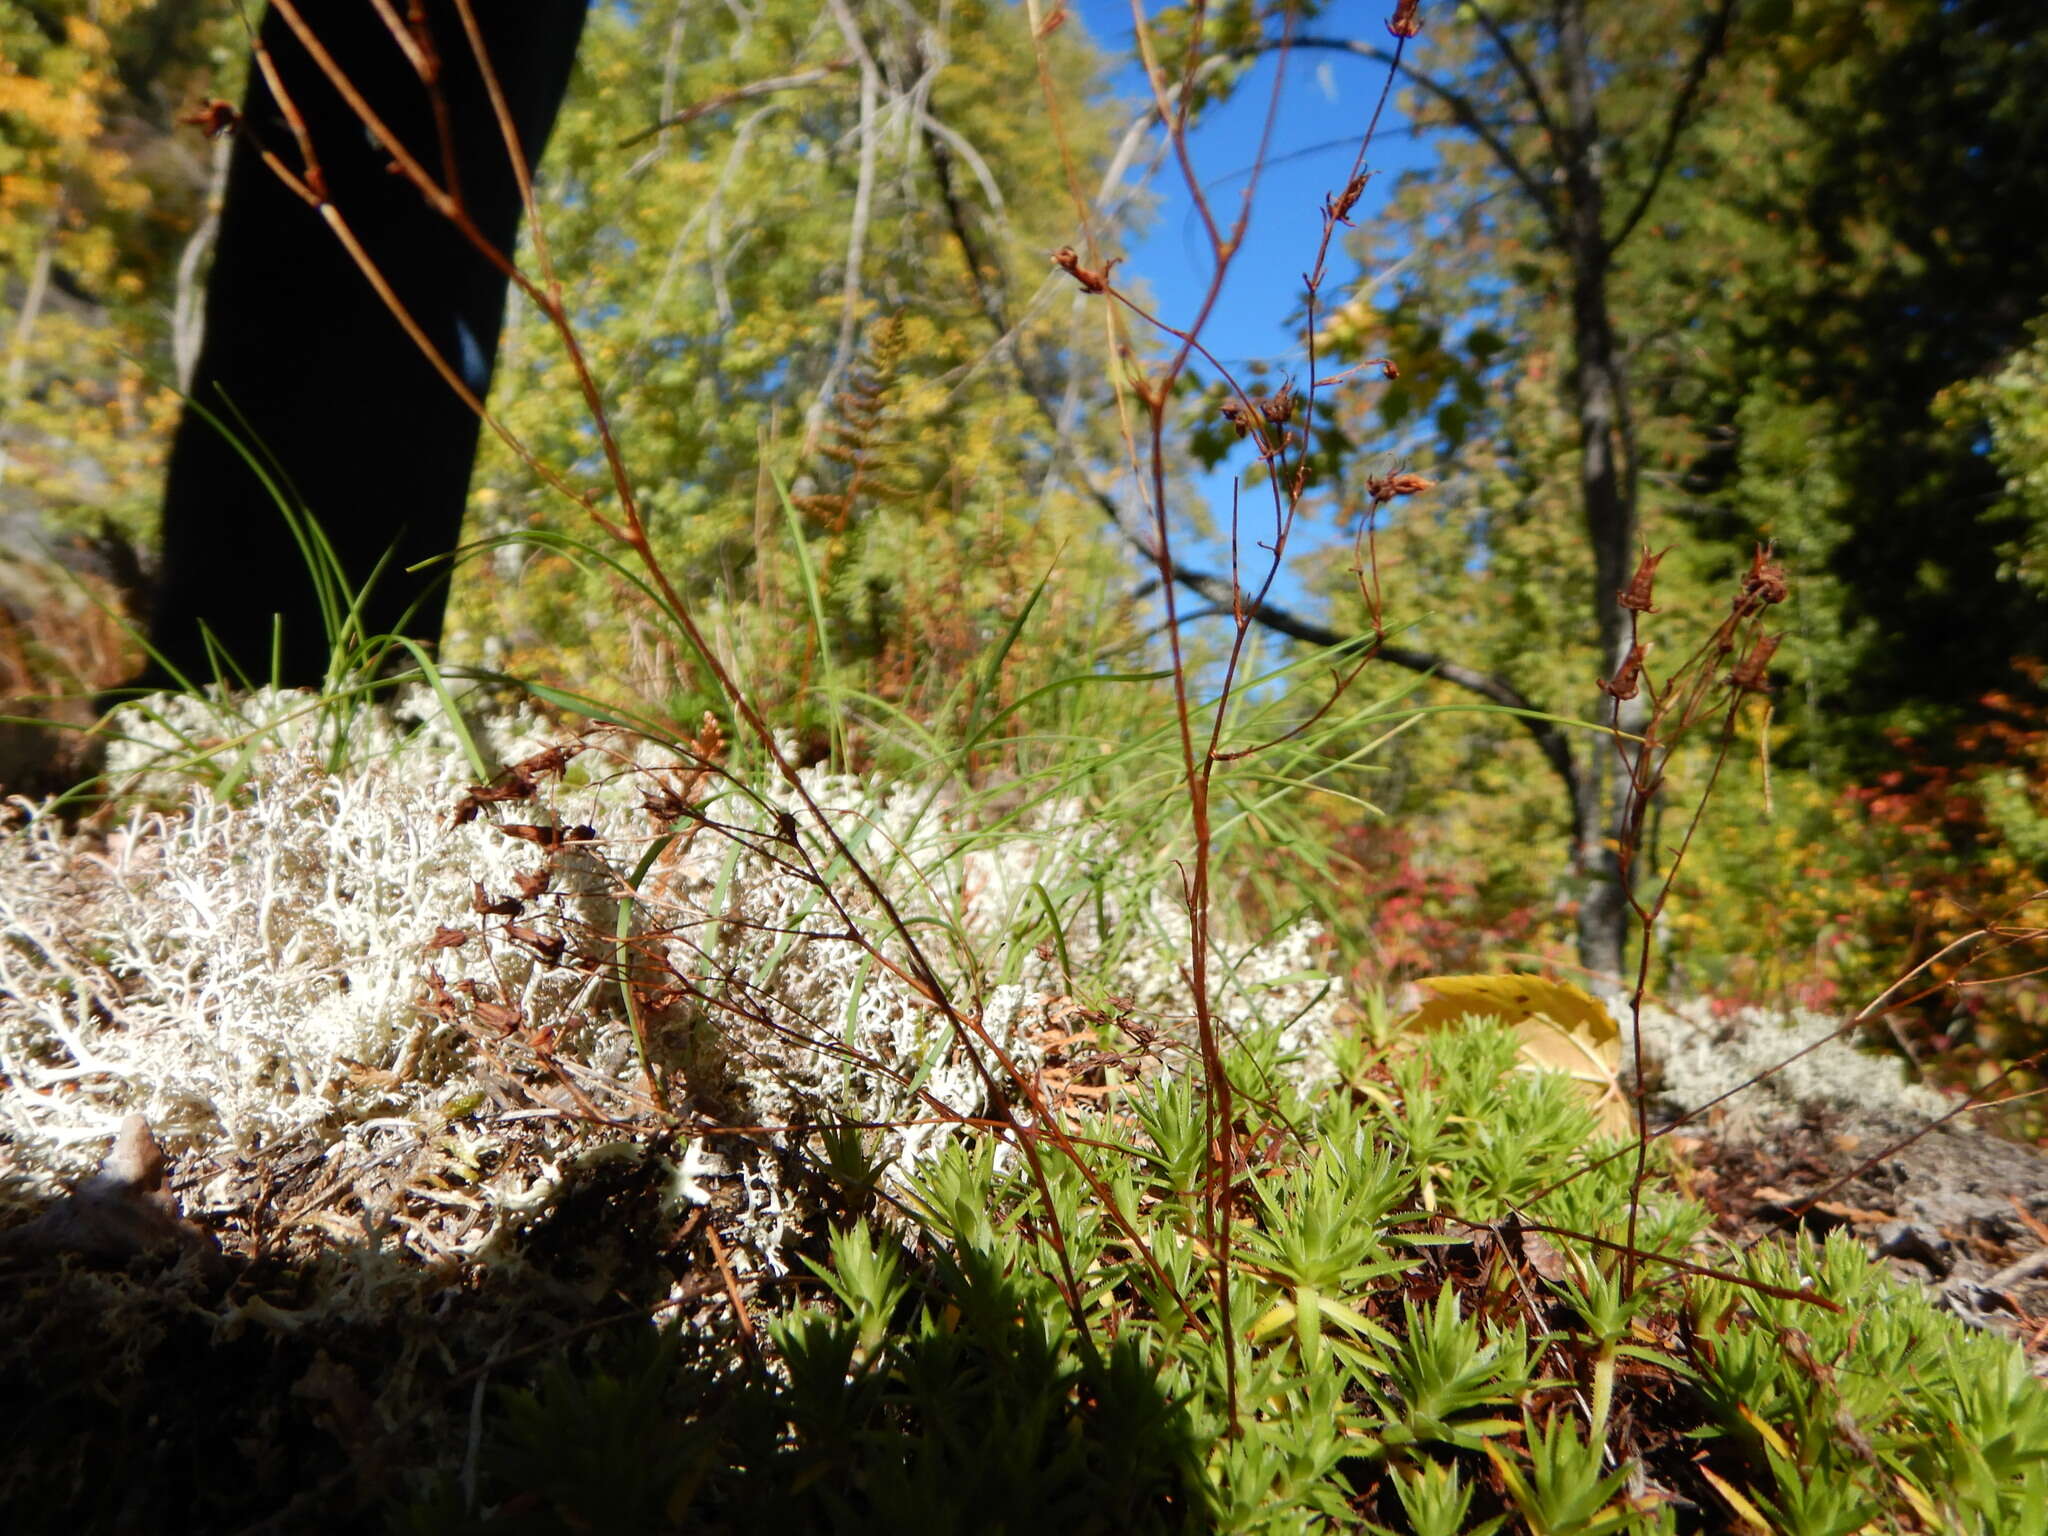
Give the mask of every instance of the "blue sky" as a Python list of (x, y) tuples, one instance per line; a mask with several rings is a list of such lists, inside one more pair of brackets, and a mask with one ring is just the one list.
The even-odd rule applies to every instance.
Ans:
[[(1304, 371), (1300, 337), (1288, 321), (1301, 309), (1302, 275), (1313, 261), (1324, 195), (1342, 186), (1386, 76), (1383, 65), (1336, 52), (1305, 51), (1260, 62), (1225, 103), (1212, 109), (1191, 138), (1192, 160), (1220, 223), (1235, 218), (1281, 67), (1286, 70), (1265, 169), (1258, 180), (1249, 237), (1234, 263), (1203, 340), (1233, 370), (1261, 361), (1279, 375)], [(1126, 252), (1118, 281), (1141, 280), (1157, 300), (1160, 317), (1182, 325), (1192, 319), (1213, 275), (1208, 243), (1177, 163), (1169, 159), (1152, 179), (1158, 213), (1147, 235)], [(1362, 223), (1382, 203), (1398, 172), (1427, 156), (1390, 101), (1367, 164), (1376, 174), (1352, 217)], [(1387, 0), (1336, 0), (1312, 25), (1316, 34), (1386, 42)], [(1077, 7), (1096, 41), (1115, 56), (1132, 56), (1133, 24), (1128, 0), (1081, 0)], [(1327, 309), (1348, 299), (1360, 275), (1339, 237), (1332, 254), (1321, 300)], [(1223, 469), (1197, 482), (1220, 526), (1228, 519), (1231, 472)], [(1296, 546), (1295, 575), (1275, 589), (1277, 602), (1303, 602), (1298, 578), (1316, 554), (1305, 544)], [(1148, 96), (1142, 71), (1133, 63), (1116, 76), (1117, 87), (1135, 101)], [(1224, 552), (1212, 548), (1190, 555), (1217, 569)], [(1326, 525), (1303, 530), (1312, 538), (1330, 536)]]

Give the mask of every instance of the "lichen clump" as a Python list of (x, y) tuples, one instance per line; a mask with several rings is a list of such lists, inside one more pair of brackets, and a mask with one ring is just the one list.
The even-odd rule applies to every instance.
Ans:
[[(0, 1168), (15, 1202), (45, 1200), (97, 1163), (125, 1115), (141, 1113), (174, 1159), (221, 1170), (218, 1210), (233, 1205), (234, 1172), (309, 1153), (412, 1167), (419, 1148), (456, 1144), (468, 1213), (449, 1246), (475, 1255), (546, 1200), (561, 1158), (677, 1125), (787, 1127), (785, 1149), (811, 1127), (868, 1126), (872, 1153), (900, 1181), (971, 1118), (1024, 1102), (988, 1047), (1028, 1074), (1041, 1068), (1048, 1008), (1077, 985), (1064, 967), (1089, 964), (1088, 986), (1164, 1016), (1183, 992), (1186, 914), (1075, 802), (1048, 802), (990, 832), (956, 793), (804, 770), (802, 788), (730, 769), (717, 736), (671, 748), (615, 734), (555, 740), (531, 713), (475, 711), (458, 730), (427, 695), (340, 715), (302, 694), (260, 694), (234, 701), (159, 700), (116, 721), (129, 739), (109, 756), (118, 810), (95, 830), (31, 809), (0, 837)], [(1305, 1040), (1330, 1024), (1338, 994), (1307, 971), (1312, 935), (1219, 959), (1221, 1005), (1243, 1020), (1280, 1014)], [(684, 1155), (679, 1180), (733, 1172), (754, 1222), (753, 1259), (773, 1267), (800, 1200), (771, 1134)], [(1086, 891), (1063, 926), (1066, 953), (1017, 937), (1044, 891)], [(465, 738), (495, 771), (481, 785)]]

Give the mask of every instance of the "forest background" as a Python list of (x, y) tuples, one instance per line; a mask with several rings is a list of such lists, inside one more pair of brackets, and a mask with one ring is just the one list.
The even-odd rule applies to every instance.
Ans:
[[(1983, 0), (1646, 0), (1624, 5), (1428, 7), (1397, 86), (1402, 139), (1341, 230), (1358, 278), (1300, 306), (1321, 215), (1289, 168), (1323, 139), (1355, 141), (1372, 106), (1365, 73), (1333, 90), (1321, 66), (1388, 55), (1379, 7), (1220, 5), (1201, 16), (1212, 61), (1187, 94), (1204, 188), (1227, 223), (1249, 186), (1261, 228), (1297, 233), (1300, 259), (1239, 270), (1294, 327), (1235, 378), (1253, 400), (1350, 367), (1315, 399), (1304, 526), (1255, 635), (1266, 671), (1375, 633), (1369, 596), (1383, 593), (1386, 635), (1333, 733), (1332, 761), (1373, 751), (1367, 788), (1307, 797), (1272, 819), (1231, 894), (1267, 927), (1313, 912), (1330, 935), (1329, 965), (1380, 985), (1430, 973), (1614, 963), (1585, 919), (1613, 844), (1612, 746), (1595, 728), (1612, 710), (1614, 549), (1664, 551), (1655, 597), (1674, 662), (1711, 629), (1760, 541), (1772, 543), (1793, 584), (1769, 678), (1727, 753), (1703, 740), (1670, 761), (1669, 826), (1651, 818), (1638, 873), (1668, 868), (1710, 777), (1716, 794), (1659, 926), (1655, 982), (1668, 996), (1852, 1011), (1931, 959), (1883, 1036), (1944, 1081), (1983, 1083), (2048, 1046), (2038, 907), (2048, 861), (2048, 41), (2020, 7)], [(594, 13), (539, 187), (555, 261), (662, 552), (749, 689), (818, 756), (877, 771), (1004, 709), (1065, 729), (1074, 680), (1159, 670), (1164, 609), (1131, 450), (1130, 365), (1171, 339), (1104, 306), (1047, 258), (1074, 246), (1090, 269), (1196, 217), (1154, 105), (1130, 89), (1115, 11), (733, 0), (728, 6), (609, 5)], [(239, 97), (245, 24), (222, 0), (13, 0), (0, 13), (0, 502), (15, 570), (28, 523), (149, 546), (169, 430), (194, 359), (225, 147), (187, 120), (205, 99)], [(458, 570), (446, 658), (620, 697), (689, 722), (719, 698), (601, 570), (530, 541), (486, 546)], [(1180, 636), (1198, 658), (1230, 646), (1229, 485), (1239, 483), (1247, 564), (1273, 497), (1226, 408), (1242, 401), (1199, 359), (1174, 400), (1166, 493), (1182, 549)], [(9, 573), (8, 692), (86, 695), (127, 673), (119, 630), (65, 585)], [(491, 401), (543, 461), (585, 470), (597, 456), (574, 378), (538, 314), (514, 301)], [(471, 489), (471, 538), (575, 531), (577, 515), (493, 446)], [(1589, 520), (1588, 312), (1604, 321), (1623, 538)], [(1185, 327), (1201, 295), (1127, 262), (1115, 285)], [(1307, 142), (1261, 141), (1277, 58), (1283, 95)], [(353, 445), (404, 474), (403, 443)], [(1392, 740), (1377, 707), (1414, 695)], [(1153, 16), (1168, 44), (1189, 15)], [(2042, 1132), (2023, 1100), (2008, 1128)], [(1397, 472), (1432, 483), (1388, 498)]]

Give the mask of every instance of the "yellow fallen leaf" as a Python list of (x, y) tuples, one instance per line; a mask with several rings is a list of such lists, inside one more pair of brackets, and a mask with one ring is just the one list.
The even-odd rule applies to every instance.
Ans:
[(1598, 1118), (1601, 1134), (1624, 1139), (1634, 1134), (1635, 1118), (1620, 1083), (1620, 1028), (1602, 1004), (1573, 985), (1530, 975), (1425, 977), (1418, 983), (1432, 995), (1406, 1022), (1408, 1029), (1437, 1029), (1470, 1017), (1494, 1018), (1511, 1029), (1517, 1038), (1523, 1064), (1533, 1070), (1559, 1070), (1571, 1077)]
[(1579, 1029), (1595, 1042), (1619, 1041), (1620, 1029), (1604, 1006), (1576, 986), (1531, 975), (1503, 976), (1451, 976), (1422, 978), (1418, 984), (1434, 994), (1408, 1021), (1412, 1027), (1431, 1028), (1474, 1015), (1495, 1017), (1511, 1025), (1540, 1014), (1569, 1030)]

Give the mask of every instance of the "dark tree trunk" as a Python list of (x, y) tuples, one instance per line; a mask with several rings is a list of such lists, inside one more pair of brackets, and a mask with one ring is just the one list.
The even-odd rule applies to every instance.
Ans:
[[(211, 681), (218, 669), (207, 635), (255, 681), (274, 675), (284, 684), (317, 685), (327, 674), (334, 607), (277, 501), (280, 494), (319, 525), (339, 564), (342, 609), (378, 573), (360, 610), (360, 634), (400, 633), (432, 645), (440, 636), (446, 569), (405, 570), (456, 545), (480, 423), (407, 336), (322, 217), (261, 161), (266, 149), (295, 171), (303, 169), (291, 127), (260, 70), (252, 68), (207, 295), (206, 334), (192, 386), (190, 406), (174, 439), (164, 505), (164, 554), (150, 641), (159, 655), (144, 682)], [(331, 201), (428, 338), (479, 396), (488, 388), (503, 320), (506, 279), (404, 179), (275, 9), (260, 30), (290, 100), (302, 116)], [(462, 202), (483, 237), (509, 255), (522, 214), (519, 191), (486, 90), (451, 0), (425, 0), (423, 10), (439, 60), (448, 127), (446, 156), (427, 92), (369, 0), (298, 0), (299, 12), (371, 109), (444, 185), (452, 166)], [(480, 29), (530, 162), (539, 157), (566, 87), (586, 0), (472, 0)], [(264, 464), (275, 491), (250, 466)]]
[[(1629, 574), (1638, 532), (1637, 474), (1622, 351), (1614, 330), (1607, 288), (1611, 258), (1594, 81), (1586, 33), (1584, 0), (1565, 0), (1559, 11), (1557, 61), (1566, 108), (1560, 146), (1564, 176), (1563, 232), (1571, 268), (1572, 351), (1570, 380), (1579, 433), (1581, 498), (1595, 567), (1594, 613), (1603, 665), (1609, 677), (1618, 671), (1631, 645), (1630, 626), (1617, 598)], [(1620, 745), (1601, 743), (1579, 781), (1575, 861), (1584, 886), (1577, 919), (1580, 960), (1591, 970), (1620, 977), (1626, 954), (1630, 912), (1626, 883), (1630, 872), (1619, 855), (1632, 774)], [(1623, 731), (1639, 724), (1639, 703), (1621, 704)], [(1595, 718), (1608, 718), (1616, 703), (1600, 694)]]

